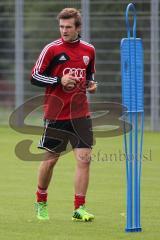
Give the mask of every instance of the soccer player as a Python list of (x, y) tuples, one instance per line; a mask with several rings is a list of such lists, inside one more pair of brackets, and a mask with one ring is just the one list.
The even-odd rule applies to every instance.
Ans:
[(49, 220), (47, 201), (47, 191), (51, 180), (54, 167), (61, 153), (66, 150), (68, 142), (70, 142), (76, 159), (76, 167), (74, 187), (75, 187), (74, 204), (74, 212), (73, 210), (72, 220), (81, 221), (91, 221), (94, 219), (94, 215), (89, 213), (86, 209), (85, 205), (85, 201), (89, 180), (89, 174), (91, 155), (91, 151), (93, 143), (92, 123), (90, 117), (89, 109), (86, 92), (93, 93), (96, 91), (97, 85), (94, 80), (95, 66), (95, 50), (92, 45), (80, 39), (81, 23), (81, 16), (79, 11), (74, 8), (64, 8), (58, 15), (59, 27), (61, 38), (52, 42), (44, 47), (32, 71), (31, 83), (41, 87), (45, 87), (45, 96), (44, 121), (45, 125), (44, 132), (39, 144), (39, 148), (45, 149), (45, 156), (44, 161), (41, 162), (38, 173), (38, 183), (36, 195), (37, 200), (35, 204), (36, 206), (36, 210), (37, 218), (41, 220)]

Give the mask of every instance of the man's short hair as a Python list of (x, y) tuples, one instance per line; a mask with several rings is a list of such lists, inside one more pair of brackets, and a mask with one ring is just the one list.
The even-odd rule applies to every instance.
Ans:
[(74, 18), (75, 20), (75, 26), (77, 27), (81, 26), (82, 23), (80, 11), (74, 8), (65, 8), (58, 14), (57, 18), (58, 20), (63, 19), (67, 19)]

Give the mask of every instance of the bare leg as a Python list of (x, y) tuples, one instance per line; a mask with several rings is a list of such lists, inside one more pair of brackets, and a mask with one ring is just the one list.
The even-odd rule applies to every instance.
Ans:
[(87, 148), (78, 148), (74, 149), (74, 152), (77, 162), (75, 176), (75, 194), (80, 195), (81, 195), (85, 196), (87, 192), (89, 180), (89, 171), (90, 167), (91, 153), (91, 149)]
[(38, 173), (38, 186), (40, 186), (42, 188), (47, 189), (51, 180), (53, 171), (53, 169), (58, 159), (60, 154), (50, 152), (46, 152), (45, 155), (44, 161), (41, 162)]

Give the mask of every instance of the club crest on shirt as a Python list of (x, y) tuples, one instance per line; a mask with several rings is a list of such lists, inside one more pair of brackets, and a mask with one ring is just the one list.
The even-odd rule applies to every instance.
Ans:
[(89, 64), (89, 57), (87, 56), (83, 56), (83, 60), (86, 66), (87, 65)]

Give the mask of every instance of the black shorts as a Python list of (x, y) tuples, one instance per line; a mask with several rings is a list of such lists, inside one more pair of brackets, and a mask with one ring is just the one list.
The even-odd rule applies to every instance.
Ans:
[(90, 118), (91, 117), (83, 117), (85, 118), (81, 118), (69, 120), (50, 120), (46, 119), (44, 122), (45, 126), (43, 135), (39, 143), (38, 148), (45, 149), (49, 151), (60, 153), (66, 150), (69, 141), (72, 146), (72, 148), (92, 148), (93, 142), (92, 122)]

